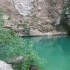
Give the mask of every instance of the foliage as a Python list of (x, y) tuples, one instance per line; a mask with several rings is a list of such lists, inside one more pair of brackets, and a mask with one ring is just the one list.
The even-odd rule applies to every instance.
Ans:
[(61, 24), (68, 33), (70, 34), (70, 5), (67, 5), (63, 10), (61, 16), (60, 24), (61, 22)]
[[(28, 70), (28, 69), (30, 65), (34, 65), (37, 66), (40, 70), (44, 70), (42, 69), (43, 61), (32, 48), (32, 46), (29, 39), (25, 39), (25, 40), (21, 42), (24, 42), (23, 46), (21, 45), (22, 46), (18, 45), (14, 46), (15, 45), (11, 46), (13, 45), (7, 46), (8, 48), (6, 55), (7, 58), (6, 59), (7, 63), (9, 60), (10, 59), (14, 57), (23, 56), (24, 57), (23, 62), (24, 63), (17, 65), (19, 64), (13, 65), (15, 70), (18, 70), (16, 69), (21, 70)], [(16, 46), (17, 46), (17, 47), (16, 48)], [(21, 66), (22, 66), (22, 67), (21, 68)]]
[[(13, 65), (13, 68), (16, 70), (28, 70), (29, 66), (32, 65), (36, 65), (40, 70), (44, 70), (41, 68), (43, 63), (44, 63), (34, 50), (32, 49), (32, 45), (29, 39), (24, 39), (24, 40), (15, 34), (15, 33), (12, 29), (8, 29), (3, 27), (3, 23), (4, 23), (2, 18), (1, 18), (0, 19), (0, 46), (1, 48), (5, 48), (4, 52), (1, 53), (6, 55), (2, 55), (5, 57), (2, 57), (7, 59), (3, 59), (7, 62), (9, 62), (10, 59), (13, 58), (20, 56), (23, 56), (24, 57), (23, 62), (22, 64), (17, 64)], [(0, 17), (3, 17), (2, 16), (1, 14)]]

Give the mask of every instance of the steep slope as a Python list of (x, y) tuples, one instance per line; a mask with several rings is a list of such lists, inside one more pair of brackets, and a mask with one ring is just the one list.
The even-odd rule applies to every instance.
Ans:
[[(23, 1), (25, 0), (14, 0), (16, 1), (10, 0), (0, 0), (0, 7), (4, 12), (3, 18), (5, 23), (5, 24), (4, 26), (8, 28), (11, 28), (17, 33), (21, 36), (28, 35), (44, 35), (48, 33), (48, 32), (55, 33), (57, 32), (55, 24), (61, 13), (63, 6), (63, 0), (30, 0), (32, 2), (27, 2), (25, 1), (29, 1), (29, 0)], [(22, 2), (22, 7), (17, 5), (20, 1), (20, 5)], [(60, 32), (59, 32), (60, 34), (62, 33)], [(26, 13), (27, 10), (27, 15)], [(20, 13), (21, 12), (23, 13)]]

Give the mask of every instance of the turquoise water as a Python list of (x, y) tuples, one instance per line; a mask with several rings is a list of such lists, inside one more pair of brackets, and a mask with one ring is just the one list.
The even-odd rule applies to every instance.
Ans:
[(33, 46), (35, 51), (36, 51), (38, 55), (46, 61), (47, 61), (47, 65), (45, 62), (44, 67), (44, 69), (42, 70), (70, 70), (70, 37), (66, 37), (60, 36), (56, 37), (58, 36), (54, 37), (55, 36), (51, 37), (38, 37), (30, 39), (32, 40), (32, 42)]
[[(29, 46), (29, 43), (32, 45), (34, 50), (38, 55), (44, 62), (45, 63), (41, 66), (43, 66), (43, 70), (70, 70), (70, 37), (64, 36), (50, 36), (48, 37), (26, 37), (22, 39), (26, 39), (27, 43), (26, 41), (26, 45)], [(8, 47), (4, 45), (5, 46), (1, 45), (3, 46), (0, 45), (0, 60), (2, 60), (6, 61), (6, 58), (10, 57), (7, 55), (11, 53), (10, 50), (14, 50), (13, 48), (15, 47), (13, 47), (10, 49), (10, 47)], [(16, 46), (16, 50), (19, 50), (18, 46), (17, 48)], [(21, 48), (19, 49), (23, 51), (23, 49)]]

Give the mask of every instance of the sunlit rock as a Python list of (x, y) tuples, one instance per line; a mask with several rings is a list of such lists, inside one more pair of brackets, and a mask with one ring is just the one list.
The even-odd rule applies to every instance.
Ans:
[(13, 70), (10, 65), (5, 62), (0, 60), (0, 70)]

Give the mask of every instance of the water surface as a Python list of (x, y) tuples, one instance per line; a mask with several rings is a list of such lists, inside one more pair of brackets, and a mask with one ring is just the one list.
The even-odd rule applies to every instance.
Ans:
[(43, 59), (49, 63), (46, 64), (45, 62), (44, 67), (44, 69), (42, 70), (70, 70), (70, 37), (60, 36), (55, 36), (57, 37), (54, 36), (52, 37), (38, 37), (34, 38), (33, 36), (32, 40), (31, 38), (33, 46), (35, 51), (39, 53), (38, 54), (41, 58), (45, 58)]
[[(23, 40), (26, 39), (27, 43), (26, 41), (26, 46), (29, 46), (29, 44), (32, 44), (33, 48), (40, 58), (44, 60), (44, 64), (41, 66), (43, 66), (43, 70), (70, 70), (70, 37), (64, 36), (52, 36), (48, 37), (24, 37)], [(11, 52), (13, 52), (9, 50), (14, 50), (14, 48), (15, 47), (10, 48), (9, 46), (3, 45), (5, 46), (1, 45), (0, 46), (0, 60), (2, 60), (6, 61), (6, 58), (10, 57), (12, 55)], [(19, 50), (19, 47), (18, 49), (17, 45), (15, 49), (18, 50)], [(21, 46), (20, 50), (24, 51), (23, 50), (23, 48)], [(7, 55), (10, 54), (10, 56)]]

